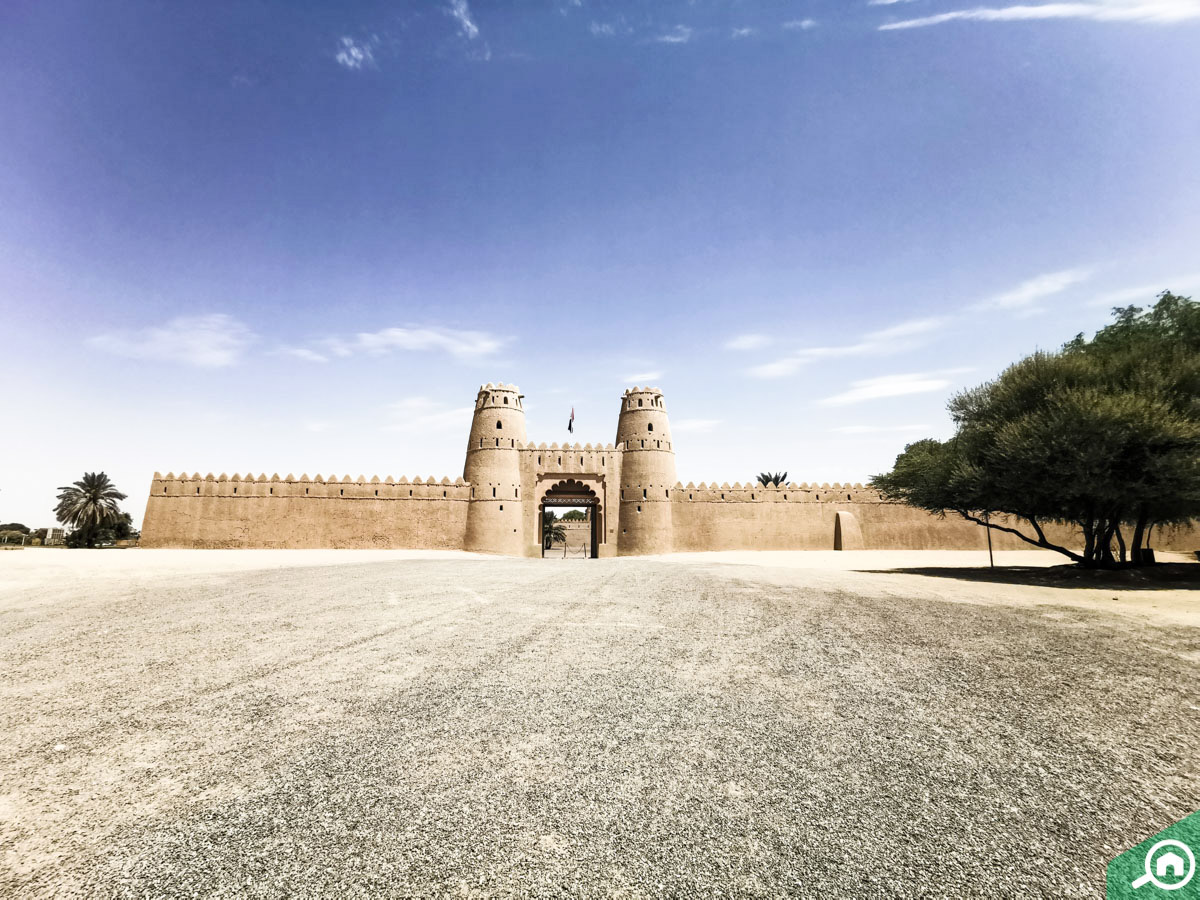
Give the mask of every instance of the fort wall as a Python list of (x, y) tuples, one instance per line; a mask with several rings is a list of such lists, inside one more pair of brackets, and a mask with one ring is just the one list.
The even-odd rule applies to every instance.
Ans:
[[(727, 485), (681, 485), (672, 491), (674, 546), (677, 551), (734, 550), (795, 550), (870, 549), (909, 550), (932, 549), (961, 550), (985, 549), (988, 541), (985, 528), (957, 517), (941, 518), (919, 509), (882, 500), (878, 493), (857, 485)], [(1029, 545), (1012, 535), (992, 531), (994, 549), (1029, 549)], [(850, 519), (843, 518), (839, 543), (838, 513), (849, 513)]]
[[(143, 526), (141, 546), (212, 548), (366, 548), (459, 549), (529, 557), (542, 556), (542, 513), (547, 501), (591, 506), (597, 519), (598, 557), (717, 550), (940, 549), (973, 550), (987, 547), (987, 529), (953, 514), (941, 517), (885, 499), (863, 484), (680, 484), (675, 477), (674, 449), (662, 392), (652, 388), (634, 388), (623, 393), (615, 444), (536, 444), (526, 440), (523, 397), (514, 385), (488, 383), (477, 394), (462, 477), (415, 479), (245, 475), (154, 474)], [(1200, 531), (1194, 525), (1155, 529), (1151, 543), (1158, 550), (1192, 550), (1200, 547)], [(1082, 546), (1082, 539), (1065, 527), (1047, 527), (1049, 540), (1067, 547)], [(992, 546), (997, 550), (1030, 548), (1016, 536), (992, 530)]]
[(300, 477), (181, 475), (154, 473), (140, 544), (145, 547), (228, 548), (314, 548), (463, 549), (470, 487), (461, 479), (385, 479)]

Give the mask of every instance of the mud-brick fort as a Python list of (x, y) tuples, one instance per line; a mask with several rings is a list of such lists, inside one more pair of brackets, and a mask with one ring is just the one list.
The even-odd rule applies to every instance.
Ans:
[[(555, 507), (587, 507), (590, 511), (590, 557), (604, 557), (715, 550), (983, 549), (987, 542), (985, 528), (955, 517), (942, 518), (886, 500), (860, 484), (791, 484), (776, 487), (757, 484), (681, 484), (676, 479), (675, 451), (662, 391), (635, 387), (622, 395), (614, 444), (535, 444), (527, 440), (522, 394), (515, 385), (489, 384), (481, 386), (476, 399), (462, 476), (455, 479), (321, 477), (154, 474), (140, 541), (143, 547), (226, 548), (380, 548), (457, 549), (529, 557), (543, 556), (542, 515)], [(992, 533), (996, 549), (1021, 549), (1029, 546), (1009, 534)]]

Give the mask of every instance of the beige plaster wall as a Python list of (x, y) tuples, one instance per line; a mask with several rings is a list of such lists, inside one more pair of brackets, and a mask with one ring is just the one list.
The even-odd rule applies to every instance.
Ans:
[(142, 547), (211, 548), (332, 548), (463, 549), (470, 487), (460, 481), (454, 485), (447, 479), (425, 483), (365, 481), (223, 481), (155, 476), (145, 514), (141, 542)]

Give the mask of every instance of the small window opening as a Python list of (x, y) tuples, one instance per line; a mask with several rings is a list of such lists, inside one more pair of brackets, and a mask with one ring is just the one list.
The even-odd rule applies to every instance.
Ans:
[(723, 500), (725, 499), (725, 495), (723, 492), (721, 495), (721, 499)]
[(344, 496), (344, 489), (340, 489), (339, 491), (339, 495), (342, 496)]
[(640, 513), (642, 512), (642, 508), (641, 505), (638, 505), (637, 508), (637, 512)]
[(499, 445), (499, 440), (497, 437), (495, 440), (495, 446), (498, 447)]
[(196, 493), (199, 494), (200, 494), (200, 489), (199, 485), (196, 489)]
[(648, 423), (648, 432), (653, 432), (653, 425), (652, 423)]
[(379, 492), (377, 488), (374, 492), (374, 494), (377, 498), (379, 496)]
[(847, 500), (851, 500), (852, 499), (850, 494), (847, 494)]
[(414, 496), (413, 495), (413, 491), (414, 490), (410, 489), (409, 494), (410, 497)]
[(492, 495), (494, 499), (496, 496), (496, 489), (494, 486), (492, 489)]
[(504, 397), (504, 405), (508, 405), (509, 401), (508, 397)]
[(542, 464), (542, 457), (540, 454), (538, 457), (538, 465), (541, 466)]
[(643, 499), (647, 499), (647, 490), (645, 489), (643, 489)]
[(305, 494), (308, 495), (309, 493), (309, 488), (306, 488), (305, 490)]
[[(443, 496), (444, 498), (447, 497), (447, 491), (444, 490), (443, 492)], [(378, 495), (378, 492), (376, 492), (376, 495)]]
[(503, 504), (500, 504), (499, 506), (499, 510), (502, 511), (503, 511)]
[(233, 493), (236, 494), (237, 492), (237, 487), (234, 487), (233, 489)]
[(644, 449), (645, 444), (645, 440), (640, 440), (640, 444)]
[(560, 467), (562, 464), (562, 458), (563, 457), (559, 456), (557, 462), (557, 463)]
[(163, 488), (163, 492), (166, 493), (167, 491), (167, 486), (164, 485)]
[(273, 495), (273, 487), (271, 488), (269, 488), (269, 494)]
[(751, 499), (753, 500), (756, 499), (755, 496), (756, 495), (752, 493), (751, 495)]
[(693, 499), (693, 495), (689, 493), (689, 500), (691, 500)]
[(820, 496), (818, 493), (816, 496), (816, 500), (818, 501), (820, 500)]
[(496, 426), (497, 430), (502, 430), (502, 421), (498, 420), (497, 419)]
[(643, 406), (643, 401), (642, 399), (638, 399), (638, 406), (641, 407)]

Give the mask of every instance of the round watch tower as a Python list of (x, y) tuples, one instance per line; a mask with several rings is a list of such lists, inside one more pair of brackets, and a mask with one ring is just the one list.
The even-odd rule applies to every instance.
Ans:
[(634, 387), (623, 393), (616, 437), (617, 445), (622, 448), (618, 555), (639, 555), (671, 552), (673, 544), (670, 491), (677, 481), (671, 433), (662, 393), (659, 389)]
[(489, 383), (480, 387), (475, 405), (463, 476), (472, 485), (467, 515), (465, 550), (520, 556), (524, 552), (522, 502), (520, 494), (520, 451), (516, 448), (527, 440), (523, 396), (515, 385)]

